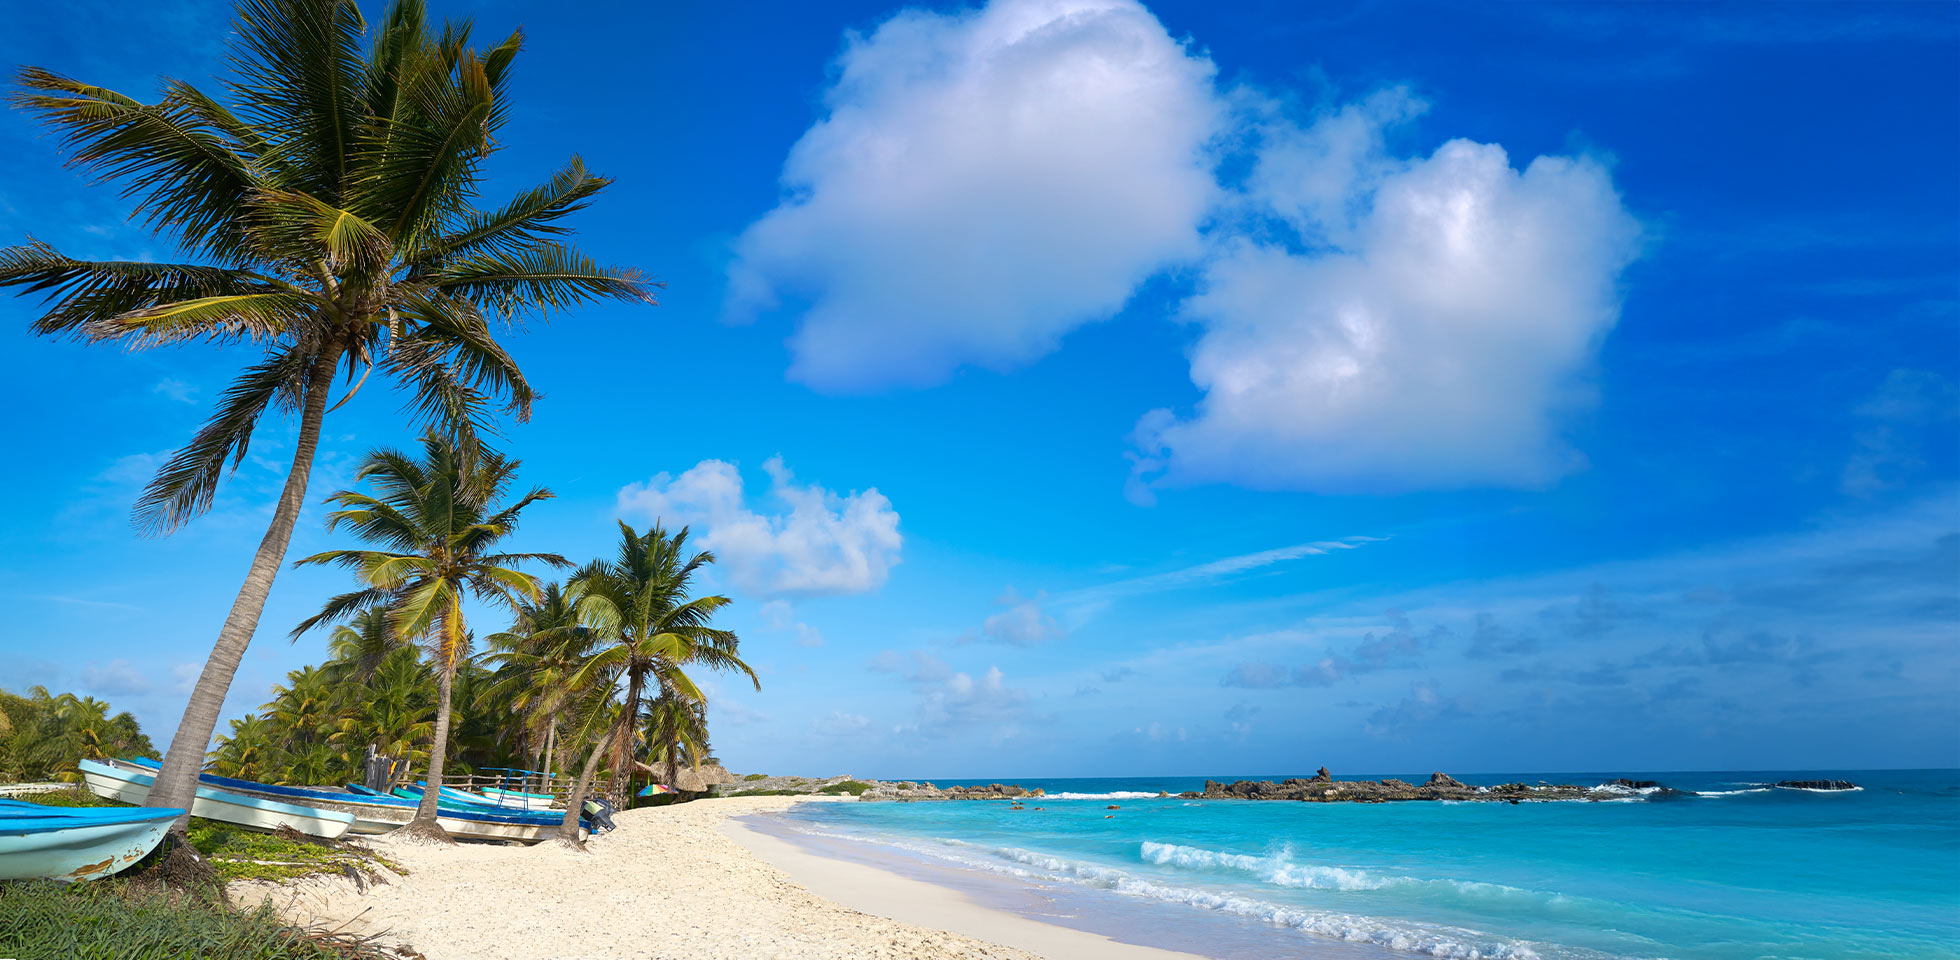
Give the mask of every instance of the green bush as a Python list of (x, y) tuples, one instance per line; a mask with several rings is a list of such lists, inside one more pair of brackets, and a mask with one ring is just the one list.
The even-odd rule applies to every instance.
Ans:
[(816, 791), (821, 794), (834, 796), (848, 793), (853, 796), (859, 796), (871, 788), (872, 784), (853, 780), (849, 780), (827, 786)]
[(768, 775), (760, 773), (752, 773), (743, 777), (743, 781), (754, 781), (768, 779)]
[(209, 960), (341, 960), (349, 955), (346, 949), (333, 950), (311, 940), (304, 932), (282, 925), (266, 906), (253, 913), (240, 913), (221, 905), (114, 881), (63, 884), (47, 881), (0, 883), (0, 956), (37, 960), (182, 960), (193, 957)]
[(782, 789), (752, 789), (739, 791), (724, 796), (729, 797), (772, 796), (792, 796), (805, 795), (803, 791), (798, 791)]

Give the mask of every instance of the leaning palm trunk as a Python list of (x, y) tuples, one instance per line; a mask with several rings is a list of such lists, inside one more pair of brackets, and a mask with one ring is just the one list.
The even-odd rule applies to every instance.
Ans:
[(448, 841), (452, 840), (437, 819), (452, 714), (451, 695), (456, 666), (453, 661), (444, 665), (439, 675), (437, 714), (429, 758), (429, 768), (425, 781), (425, 787), (415, 815), (409, 823), (393, 832), (406, 836)]
[(578, 835), (580, 817), (585, 799), (596, 773), (598, 766), (614, 736), (610, 734), (594, 745), (572, 791), (567, 798), (567, 808), (558, 833), (558, 839), (561, 843), (576, 846), (580, 843)]
[[(275, 577), (285, 555), (304, 499), (325, 413), (327, 396), (339, 357), (324, 354), (317, 359), (308, 377), (294, 459), (272, 520), (249, 569), (248, 574), (191, 695), (181, 721), (145, 805), (190, 809), (211, 737), (236, 670), (252, 638)], [(184, 836), (189, 820), (188, 812), (174, 823), (171, 832)]]

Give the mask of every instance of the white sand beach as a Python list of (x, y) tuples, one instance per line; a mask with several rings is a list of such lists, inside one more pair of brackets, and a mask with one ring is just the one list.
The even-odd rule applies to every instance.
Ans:
[(733, 822), (732, 817), (783, 810), (796, 802), (854, 802), (796, 797), (757, 797), (706, 801), (623, 812), (616, 831), (593, 839), (585, 855), (547, 844), (534, 847), (471, 845), (435, 847), (375, 841), (372, 845), (409, 872), (361, 891), (349, 879), (312, 879), (285, 885), (234, 883), (233, 897), (248, 905), (267, 898), (292, 922), (327, 924), (405, 944), (432, 960), (806, 960), (813, 958), (904, 960), (1195, 960), (1192, 955), (1125, 944), (981, 906), (956, 891), (868, 866), (819, 857)]

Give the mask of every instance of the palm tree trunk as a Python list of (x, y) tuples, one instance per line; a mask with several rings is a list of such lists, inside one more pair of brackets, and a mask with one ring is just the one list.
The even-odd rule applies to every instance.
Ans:
[(583, 804), (600, 761), (614, 736), (608, 735), (594, 745), (581, 772), (580, 776), (567, 800), (566, 812), (560, 826), (558, 837), (559, 842), (578, 845), (579, 822)]
[[(239, 593), (191, 695), (145, 804), (150, 807), (191, 808), (205, 755), (234, 675), (254, 634), (276, 574), (283, 561), (303, 502), (318, 444), (332, 378), (337, 365), (338, 350), (320, 353), (309, 375), (292, 466), (270, 524), (255, 555)], [(181, 836), (187, 832), (188, 812), (174, 822), (170, 831)]]
[(429, 769), (426, 779), (426, 785), (415, 816), (409, 826), (417, 827), (417, 833), (433, 830), (446, 835), (437, 822), (437, 816), (452, 712), (451, 695), (457, 664), (453, 661), (444, 665), (439, 675), (437, 716), (429, 758)]
[(541, 779), (541, 787), (538, 792), (549, 792), (549, 786), (552, 773), (553, 749), (555, 745), (556, 733), (556, 720), (554, 719), (552, 726), (548, 729), (542, 763), (539, 770), (543, 775)]

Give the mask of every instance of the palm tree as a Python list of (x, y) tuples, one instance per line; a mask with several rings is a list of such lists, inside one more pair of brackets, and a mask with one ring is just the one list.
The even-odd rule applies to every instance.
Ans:
[(435, 678), (413, 646), (403, 646), (387, 656), (351, 706), (335, 721), (327, 742), (335, 746), (344, 769), (354, 769), (361, 764), (367, 745), (374, 745), (378, 752), (392, 758), (389, 781), (391, 785), (399, 781), (404, 771), (426, 761), (433, 734), (436, 691)]
[(174, 79), (151, 104), (38, 67), (23, 68), (12, 102), (56, 132), (72, 164), (121, 187), (147, 225), (182, 249), (186, 262), (78, 261), (37, 240), (0, 250), (0, 285), (45, 295), (46, 311), (31, 327), (37, 333), (140, 348), (188, 343), (247, 344), (263, 353), (226, 388), (211, 419), (162, 467), (135, 506), (136, 521), (148, 533), (170, 532), (208, 508), (224, 475), (244, 459), (253, 432), (270, 409), (299, 419), (291, 468), (267, 529), (185, 710), (147, 803), (187, 808), (228, 688), (257, 624), (304, 500), (333, 380), (342, 371), (357, 389), (376, 368), (408, 391), (412, 414), (467, 438), (491, 428), (495, 407), (525, 420), (535, 394), (490, 325), (605, 298), (652, 304), (654, 287), (634, 271), (599, 266), (562, 242), (563, 217), (584, 207), (610, 181), (590, 174), (576, 157), (548, 180), (489, 210), (474, 205), (483, 165), (510, 113), (510, 68), (523, 40), (521, 31), (487, 49), (471, 49), (467, 23), (431, 30), (421, 0), (395, 0), (371, 36), (354, 0), (242, 0), (233, 33), (229, 103)]
[(698, 774), (701, 762), (709, 758), (711, 751), (707, 727), (704, 701), (662, 696), (653, 701), (645, 712), (640, 733), (641, 740), (649, 749), (649, 759), (661, 761), (666, 784), (677, 785), (679, 768), (683, 760)]
[(548, 777), (552, 772), (556, 742), (572, 708), (576, 693), (567, 681), (593, 650), (599, 639), (593, 631), (578, 622), (577, 610), (559, 583), (546, 584), (536, 602), (521, 604), (511, 630), (489, 636), (487, 640), (493, 651), (484, 659), (497, 667), (485, 695), (507, 699), (511, 707), (524, 718), (523, 732), (528, 742), (536, 748), (525, 754), (535, 759), (541, 754), (540, 767)]
[(554, 495), (536, 487), (507, 505), (499, 505), (520, 463), (490, 449), (461, 446), (453, 437), (432, 430), (424, 435), (421, 459), (385, 448), (368, 454), (355, 478), (373, 484), (377, 496), (343, 489), (327, 499), (341, 508), (328, 515), (329, 532), (346, 524), (361, 539), (390, 549), (326, 551), (297, 561), (296, 566), (333, 564), (353, 569), (363, 588), (328, 600), (321, 612), (296, 626), (293, 635), (373, 609), (385, 609), (393, 632), (404, 640), (426, 641), (439, 680), (426, 790), (416, 816), (406, 828), (411, 834), (447, 838), (435, 821), (449, 737), (454, 680), (469, 651), (469, 633), (462, 604), (470, 597), (515, 608), (522, 598), (536, 600), (540, 591), (537, 579), (508, 565), (534, 561), (567, 568), (571, 564), (556, 554), (492, 552), (514, 531), (524, 508)]
[(330, 660), (321, 667), (321, 671), (332, 683), (345, 683), (362, 686), (373, 680), (388, 656), (396, 650), (407, 646), (388, 625), (386, 610), (369, 608), (351, 618), (350, 623), (336, 626), (330, 636), (328, 647)]
[(275, 764), (274, 755), (277, 751), (275, 724), (269, 717), (249, 713), (230, 722), (230, 734), (217, 737), (216, 748), (210, 755), (210, 771), (220, 776), (249, 780), (264, 780)]
[[(621, 683), (616, 729), (608, 736), (616, 776), (628, 771), (636, 730), (649, 703), (661, 698), (690, 703), (706, 699), (682, 668), (696, 664), (746, 675), (759, 691), (759, 677), (738, 655), (739, 640), (733, 632), (708, 626), (714, 614), (732, 602), (725, 596), (690, 597), (694, 575), (716, 559), (710, 551), (688, 552), (686, 527), (671, 536), (658, 523), (643, 535), (621, 520), (621, 541), (615, 560), (589, 564), (570, 577), (570, 592), (582, 623), (601, 635), (604, 646), (582, 664), (569, 680), (574, 689)], [(570, 805), (561, 837), (575, 838), (579, 794)], [(678, 748), (671, 740), (666, 744), (670, 758)]]

